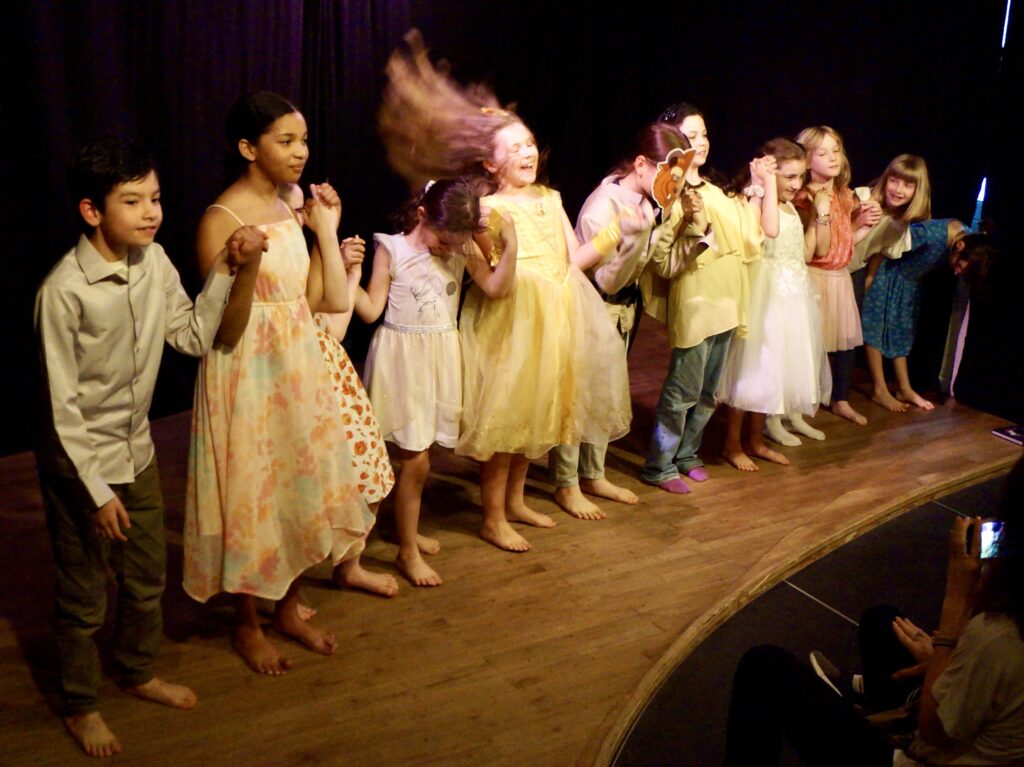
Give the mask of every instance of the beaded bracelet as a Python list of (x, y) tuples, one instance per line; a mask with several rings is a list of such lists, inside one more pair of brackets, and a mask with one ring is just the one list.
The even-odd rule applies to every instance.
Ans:
[(933, 648), (940, 647), (955, 648), (957, 644), (957, 640), (955, 638), (942, 636), (934, 636), (931, 641)]

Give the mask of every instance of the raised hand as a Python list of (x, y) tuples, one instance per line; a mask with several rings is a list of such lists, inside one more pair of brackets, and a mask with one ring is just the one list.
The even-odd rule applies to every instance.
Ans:
[(898, 670), (891, 676), (895, 680), (917, 677), (923, 677), (927, 669), (927, 663), (932, 654), (933, 650), (931, 637), (907, 618), (900, 616), (894, 619), (892, 626), (895, 636), (914, 657), (918, 664)]
[(880, 204), (876, 201), (870, 200), (865, 202), (861, 203), (853, 224), (855, 229), (874, 226), (882, 217), (882, 212)]
[(263, 231), (254, 226), (243, 226), (233, 232), (226, 242), (226, 261), (231, 270), (235, 271), (251, 263), (256, 263), (260, 260), (261, 254), (269, 248), (269, 238)]
[(752, 183), (759, 186), (766, 187), (773, 178), (777, 168), (777, 162), (774, 156), (768, 155), (767, 156), (756, 158), (750, 162), (749, 166)]
[(631, 235), (648, 230), (653, 226), (653, 213), (640, 204), (634, 207), (622, 208), (619, 212), (619, 222), (622, 235)]
[(336, 232), (340, 224), (342, 209), (342, 205), (340, 197), (336, 191), (330, 184), (311, 184), (310, 189), (310, 195), (305, 204), (304, 213), (307, 225), (315, 232)]
[(703, 201), (698, 191), (690, 189), (685, 191), (681, 201), (685, 217), (698, 231), (706, 232), (708, 224)]
[(823, 219), (827, 218), (830, 214), (831, 205), (833, 194), (832, 190), (824, 187), (815, 191), (813, 202), (817, 216)]
[(365, 258), (365, 241), (357, 235), (356, 236), (345, 238), (340, 244), (340, 248), (343, 262), (345, 266), (346, 270), (350, 270), (355, 266), (361, 266)]
[(946, 592), (940, 622), (940, 632), (944, 635), (958, 636), (972, 613), (976, 602), (980, 586), (981, 561), (980, 556), (980, 520), (957, 516), (954, 520), (949, 539), (948, 562)]

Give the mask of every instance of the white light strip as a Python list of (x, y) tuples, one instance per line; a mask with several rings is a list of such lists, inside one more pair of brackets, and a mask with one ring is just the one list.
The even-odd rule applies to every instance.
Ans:
[(1001, 43), (1001, 48), (1005, 48), (1009, 22), (1010, 14), (1010, 9), (1012, 0), (1007, 0), (1006, 11), (1004, 21), (1004, 25)]

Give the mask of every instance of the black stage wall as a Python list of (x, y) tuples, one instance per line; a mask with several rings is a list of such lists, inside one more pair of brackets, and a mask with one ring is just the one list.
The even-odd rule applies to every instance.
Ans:
[[(159, 237), (193, 288), (192, 239), (197, 219), (223, 186), (221, 129), (227, 108), (241, 92), (266, 87), (296, 99), (310, 123), (312, 159), (304, 182), (330, 178), (344, 199), (343, 234), (389, 231), (388, 214), (405, 198), (405, 188), (387, 167), (373, 126), (387, 55), (410, 26), (419, 26), (436, 55), (448, 58), (458, 79), (486, 81), (517, 108), (550, 152), (549, 176), (562, 192), (570, 217), (639, 127), (672, 101), (689, 100), (705, 109), (712, 141), (711, 164), (728, 175), (739, 169), (763, 140), (812, 124), (827, 123), (844, 133), (857, 184), (869, 182), (899, 152), (921, 153), (931, 165), (935, 215), (970, 218), (979, 181), (987, 171), (992, 211), (1000, 210), (1005, 231), (1019, 220), (1019, 132), (1011, 128), (1009, 107), (1019, 96), (1020, 23), (1011, 25), (1008, 63), (997, 73), (1005, 0), (961, 0), (940, 13), (933, 2), (765, 3), (738, 2), (617, 4), (618, 13), (595, 15), (595, 3), (326, 0), (271, 0), (227, 4), (199, 0), (59, 2), (22, 2), (6, 18), (3, 129), (7, 137), (0, 239), (7, 255), (2, 327), (9, 354), (2, 394), (11, 414), (0, 434), (0, 453), (29, 447), (37, 379), (30, 315), (35, 288), (52, 264), (76, 239), (76, 220), (64, 179), (71, 145), (99, 132), (125, 131), (147, 141), (160, 157), (166, 219)], [(153, 415), (185, 410), (191, 403), (194, 363), (168, 352)], [(355, 323), (346, 344), (356, 359), (363, 355), (370, 331)]]

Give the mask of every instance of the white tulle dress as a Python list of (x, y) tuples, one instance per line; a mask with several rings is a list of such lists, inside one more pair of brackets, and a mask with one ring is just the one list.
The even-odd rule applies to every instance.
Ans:
[(779, 235), (775, 238), (766, 238), (764, 256), (753, 275), (747, 337), (733, 339), (717, 395), (719, 400), (739, 409), (771, 415), (794, 414), (814, 415), (820, 404), (828, 404), (831, 392), (831, 374), (822, 338), (822, 325), (815, 291), (804, 258), (804, 236), (800, 219), (790, 202), (779, 206)]

